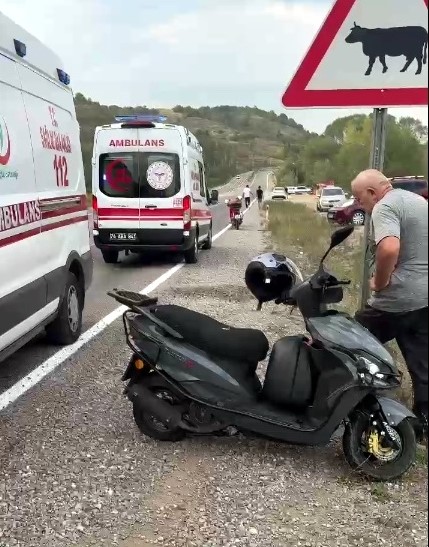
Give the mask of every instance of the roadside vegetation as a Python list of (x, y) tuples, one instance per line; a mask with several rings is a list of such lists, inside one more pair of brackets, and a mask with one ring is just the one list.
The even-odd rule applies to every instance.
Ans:
[[(329, 244), (330, 236), (335, 227), (331, 227), (325, 218), (314, 212), (308, 205), (290, 202), (270, 203), (269, 208), (269, 219), (267, 228), (271, 234), (273, 248), (285, 254), (297, 263), (304, 275), (313, 273)], [(363, 250), (363, 234), (362, 230), (356, 230), (349, 240), (332, 252), (326, 263), (329, 269), (335, 272), (341, 279), (351, 279), (351, 285), (344, 288), (345, 298), (339, 308), (353, 315), (359, 307), (360, 302)], [(398, 347), (394, 344), (390, 344), (389, 349), (397, 360), (404, 375), (402, 387), (397, 393), (397, 397), (411, 408), (412, 404), (412, 391), (410, 379)]]
[[(372, 116), (360, 114), (339, 118), (329, 125), (322, 135), (312, 135), (303, 144), (288, 143), (284, 150), (284, 162), (278, 173), (279, 182), (290, 185), (303, 184), (311, 186), (321, 182), (332, 181), (344, 188), (349, 188), (350, 181), (362, 170), (368, 167), (370, 155), (372, 131)], [(410, 117), (397, 119), (389, 114), (386, 131), (386, 149), (384, 171), (387, 176), (421, 175), (428, 176), (428, 127), (418, 120)]]

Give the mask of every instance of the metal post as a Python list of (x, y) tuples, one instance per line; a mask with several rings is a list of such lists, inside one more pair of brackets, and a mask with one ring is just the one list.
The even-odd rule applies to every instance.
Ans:
[[(387, 108), (375, 108), (373, 114), (373, 126), (372, 141), (370, 161), (370, 168), (376, 169), (382, 172), (384, 164), (386, 135)], [(372, 259), (370, 246), (371, 236), (371, 217), (368, 213), (366, 216), (364, 234), (364, 253), (362, 280), (361, 295), (361, 309), (365, 306), (368, 300), (370, 293), (369, 289), (370, 269)]]

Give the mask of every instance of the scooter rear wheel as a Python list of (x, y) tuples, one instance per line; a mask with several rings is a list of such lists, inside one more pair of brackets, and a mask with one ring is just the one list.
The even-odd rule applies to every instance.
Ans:
[[(186, 434), (181, 428), (170, 428), (146, 412), (141, 410), (137, 404), (133, 404), (133, 414), (135, 422), (139, 429), (143, 434), (156, 440), (167, 442), (177, 442), (182, 440)], [(146, 385), (155, 395), (172, 405), (176, 404), (179, 402), (171, 392), (161, 385), (156, 385), (156, 382), (151, 382), (149, 378), (149, 383), (154, 385)]]
[(405, 419), (397, 425), (389, 429), (400, 446), (399, 450), (383, 445), (382, 436), (379, 444), (376, 438), (378, 456), (368, 450), (368, 437), (371, 433), (371, 419), (368, 414), (361, 412), (355, 412), (346, 426), (343, 438), (343, 448), (346, 459), (353, 469), (377, 481), (390, 481), (398, 478), (407, 472), (414, 462), (416, 457), (417, 444), (414, 428), (410, 421)]

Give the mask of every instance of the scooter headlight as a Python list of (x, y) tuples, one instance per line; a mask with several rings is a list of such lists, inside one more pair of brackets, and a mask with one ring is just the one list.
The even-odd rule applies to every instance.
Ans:
[(363, 383), (376, 387), (383, 388), (390, 387), (391, 379), (392, 374), (383, 373), (382, 370), (383, 367), (378, 363), (366, 357), (361, 356), (358, 360), (358, 373), (360, 378)]
[[(364, 357), (359, 358), (362, 366), (363, 364), (363, 368), (365, 368), (367, 372), (373, 376), (376, 376), (380, 374), (380, 369), (379, 365), (372, 361)], [(382, 373), (380, 376), (383, 377)]]

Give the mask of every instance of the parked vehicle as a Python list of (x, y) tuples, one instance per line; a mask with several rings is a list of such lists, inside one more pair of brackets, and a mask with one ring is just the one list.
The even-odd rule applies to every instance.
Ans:
[(0, 13), (0, 360), (4, 359), (45, 329), (49, 340), (56, 344), (72, 344), (81, 334), (85, 293), (92, 279), (93, 264), (90, 249), (87, 201), (79, 132), (69, 77), (57, 55), (41, 44), (38, 40)]
[(287, 199), (287, 195), (284, 187), (275, 187), (272, 192), (271, 199), (272, 200), (285, 200)]
[(422, 176), (408, 176), (404, 177), (395, 177), (391, 179), (391, 183), (394, 188), (399, 188), (410, 191), (414, 193), (418, 194), (428, 200), (428, 181)]
[(287, 193), (289, 196), (292, 195), (296, 194), (296, 186), (287, 186), (286, 189)]
[(353, 224), (356, 226), (363, 226), (365, 223), (365, 212), (356, 200), (354, 198), (347, 201), (340, 207), (334, 207), (329, 210), (327, 214), (328, 221), (335, 224), (342, 225)]
[(95, 245), (100, 249), (107, 264), (117, 263), (120, 251), (143, 253), (157, 250), (184, 254), (186, 263), (197, 263), (200, 248), (210, 249), (212, 245), (212, 214), (210, 208), (210, 199), (206, 183), (202, 148), (196, 138), (185, 127), (164, 123), (166, 119), (159, 116), (136, 115), (116, 117), (116, 123), (95, 128), (92, 184), (93, 188), (94, 234)]
[[(362, 226), (365, 222), (365, 212), (357, 201), (352, 198), (344, 203), (342, 207), (334, 207), (329, 210), (327, 215), (328, 221), (340, 225), (353, 224), (357, 226)], [(419, 194), (427, 200), (428, 198), (428, 181), (423, 177), (400, 177), (391, 179), (392, 186), (395, 188), (399, 188)]]
[(317, 203), (317, 210), (320, 212), (326, 212), (331, 208), (335, 206), (339, 206), (343, 205), (347, 201), (347, 197), (343, 189), (338, 187), (327, 187), (321, 189), (320, 196)]
[(200, 435), (240, 431), (291, 443), (316, 446), (328, 443), (342, 423), (345, 427), (343, 446), (347, 461), (356, 470), (378, 480), (390, 480), (400, 477), (414, 462), (416, 453), (415, 416), (401, 404), (382, 395), (399, 386), (401, 377), (391, 355), (380, 342), (348, 315), (327, 309), (327, 305), (340, 302), (343, 297), (342, 285), (350, 283), (338, 279), (324, 268), (324, 260), (330, 251), (352, 233), (354, 227), (344, 227), (332, 234), (331, 244), (315, 273), (305, 282), (295, 263), (278, 254), (265, 254), (251, 261), (246, 271), (246, 284), (260, 303), (271, 301), (297, 306), (303, 315), (309, 335), (283, 337), (273, 345), (263, 387), (256, 373), (257, 363), (267, 358), (269, 343), (264, 333), (255, 329), (238, 329), (220, 323), (209, 317), (179, 306), (158, 304), (158, 299), (117, 289), (108, 294), (129, 308), (123, 315), (127, 342), (133, 353), (122, 379), (127, 383), (125, 392), (132, 404), (136, 424), (145, 435), (164, 441), (180, 441), (187, 434)]
[(295, 192), (293, 192), (297, 195), (311, 195), (312, 193), (312, 189), (308, 187), (304, 186), (299, 186), (295, 187)]

